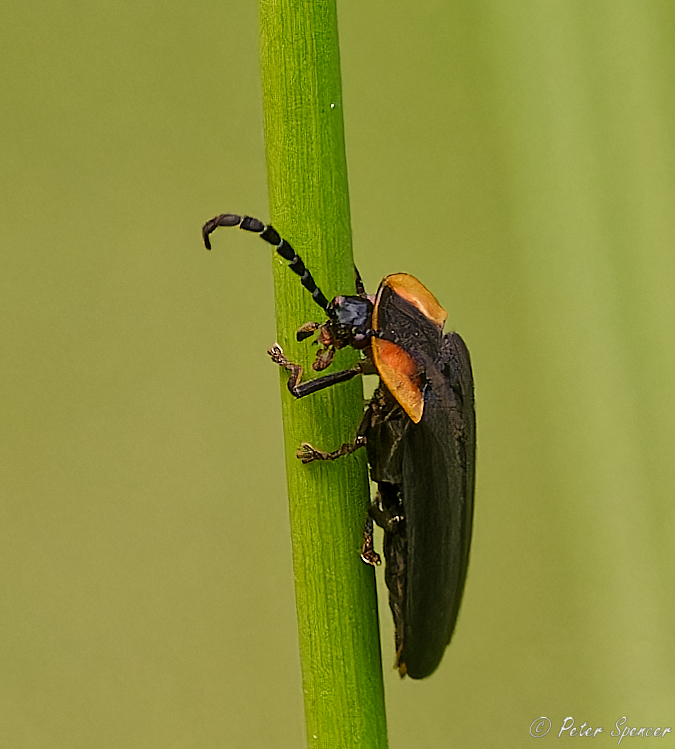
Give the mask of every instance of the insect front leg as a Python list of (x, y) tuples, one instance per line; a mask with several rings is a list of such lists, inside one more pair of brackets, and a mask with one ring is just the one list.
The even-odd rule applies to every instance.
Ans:
[(364, 370), (362, 361), (348, 369), (325, 375), (300, 384), (304, 368), (300, 365), (290, 362), (285, 356), (279, 344), (274, 344), (267, 353), (275, 363), (289, 371), (290, 375), (287, 385), (289, 390), (294, 397), (300, 398), (339, 383), (347, 381), (358, 375), (363, 374)]

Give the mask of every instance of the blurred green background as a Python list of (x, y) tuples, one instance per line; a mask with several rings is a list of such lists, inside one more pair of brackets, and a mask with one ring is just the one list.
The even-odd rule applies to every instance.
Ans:
[[(241, 1), (180, 4), (28, 1), (6, 7), (0, 32), (1, 87), (2, 421), (0, 468), (0, 744), (14, 748), (302, 747), (304, 734), (276, 369), (264, 354), (275, 335), (269, 251), (256, 240), (234, 231), (210, 255), (201, 248), (199, 230), (205, 219), (225, 210), (268, 218), (255, 3)], [(520, 747), (529, 743), (531, 721), (548, 715), (554, 728), (537, 746), (552, 743), (566, 715), (604, 728), (603, 747), (617, 718), (638, 725), (675, 725), (674, 569), (675, 407), (673, 392), (675, 313), (675, 6), (668, 0), (395, 2), (339, 4), (345, 118), (356, 260), (371, 290), (387, 272), (408, 271), (430, 286), (471, 348), (476, 379), (479, 455), (473, 554), (459, 627), (439, 671), (425, 682), (400, 681), (393, 669), (393, 630), (382, 586), (380, 607), (391, 747)]]

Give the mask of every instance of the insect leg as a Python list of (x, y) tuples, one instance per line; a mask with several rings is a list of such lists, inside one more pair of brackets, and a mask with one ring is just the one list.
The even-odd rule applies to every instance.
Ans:
[(295, 455), (304, 463), (308, 463), (317, 460), (332, 461), (352, 453), (366, 445), (366, 438), (362, 436), (357, 436), (353, 443), (343, 443), (338, 449), (332, 452), (325, 452), (318, 450), (308, 443), (303, 442)]
[(300, 398), (338, 383), (347, 381), (363, 373), (362, 364), (358, 363), (351, 368), (322, 376), (300, 384), (303, 371), (302, 366), (291, 362), (286, 358), (280, 346), (276, 344), (267, 351), (269, 355), (275, 363), (291, 372), (287, 385), (289, 390), (294, 397)]
[(373, 533), (374, 526), (372, 517), (368, 517), (364, 528), (363, 537), (363, 544), (361, 554), (361, 559), (366, 563), (372, 566), (376, 566), (381, 564), (381, 559), (379, 554), (374, 550)]
[[(344, 443), (336, 450), (332, 452), (325, 452), (317, 449), (308, 443), (303, 442), (296, 454), (299, 459), (304, 463), (308, 463), (317, 460), (326, 460), (331, 461), (350, 454), (363, 447), (367, 444), (366, 434), (371, 424), (373, 413), (373, 408), (372, 403), (369, 403), (359, 424), (354, 441), (350, 443)], [(326, 378), (317, 378), (321, 380), (326, 379), (331, 376), (327, 374)]]

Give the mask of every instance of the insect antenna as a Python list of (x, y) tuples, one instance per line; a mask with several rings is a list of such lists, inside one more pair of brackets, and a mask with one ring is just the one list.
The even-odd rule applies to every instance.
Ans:
[(242, 217), (234, 214), (222, 214), (206, 222), (202, 230), (203, 238), (206, 249), (211, 250), (209, 235), (219, 226), (228, 227), (238, 226), (244, 230), (260, 234), (261, 238), (275, 247), (277, 253), (289, 263), (289, 268), (300, 277), (301, 282), (305, 289), (310, 292), (316, 304), (326, 311), (329, 303), (325, 296), (317, 286), (311, 274), (306, 268), (302, 259), (297, 255), (292, 247), (285, 239), (281, 238), (277, 231), (270, 225), (266, 225), (258, 219), (247, 216)]
[(360, 273), (356, 265), (354, 267), (356, 291), (359, 296), (366, 296), (365, 287)]

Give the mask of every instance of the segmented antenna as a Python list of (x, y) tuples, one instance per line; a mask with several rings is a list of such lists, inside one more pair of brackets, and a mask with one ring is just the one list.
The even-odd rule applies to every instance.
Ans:
[(311, 274), (306, 268), (300, 256), (296, 254), (293, 248), (285, 239), (281, 238), (277, 231), (270, 225), (263, 224), (260, 220), (247, 216), (242, 217), (234, 214), (222, 214), (206, 222), (202, 230), (203, 238), (206, 249), (211, 250), (209, 235), (219, 226), (228, 227), (238, 226), (243, 230), (260, 234), (261, 238), (275, 247), (277, 253), (289, 263), (289, 268), (300, 277), (301, 283), (311, 294), (316, 304), (326, 311), (329, 303), (325, 296), (317, 286)]

